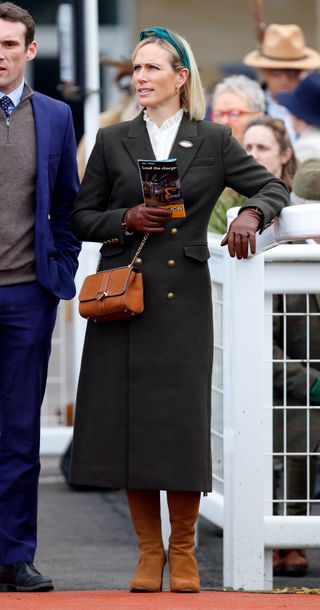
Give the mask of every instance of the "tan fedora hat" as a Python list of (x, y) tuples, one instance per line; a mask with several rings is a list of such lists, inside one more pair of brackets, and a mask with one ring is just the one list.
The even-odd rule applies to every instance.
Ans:
[(247, 65), (259, 68), (279, 68), (290, 69), (313, 70), (320, 68), (320, 54), (316, 51), (305, 46), (305, 41), (303, 33), (300, 27), (294, 24), (285, 25), (271, 24), (265, 30), (263, 41), (260, 49), (250, 52), (244, 57), (243, 62)]

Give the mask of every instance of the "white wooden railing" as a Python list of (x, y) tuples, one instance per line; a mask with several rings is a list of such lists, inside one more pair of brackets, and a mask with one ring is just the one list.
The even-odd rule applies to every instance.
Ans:
[[(210, 265), (213, 292), (215, 329), (214, 350), (215, 358), (212, 391), (213, 413), (212, 418), (213, 492), (201, 501), (201, 514), (224, 529), (224, 586), (234, 589), (256, 590), (272, 588), (272, 548), (304, 548), (320, 546), (320, 516), (273, 516), (272, 451), (272, 294), (293, 293), (320, 293), (320, 245), (282, 245), (244, 261), (230, 258), (226, 250), (220, 246), (221, 238), (211, 235), (208, 240), (211, 253)], [(318, 220), (315, 225), (315, 236), (320, 233), (320, 206), (317, 205)]]

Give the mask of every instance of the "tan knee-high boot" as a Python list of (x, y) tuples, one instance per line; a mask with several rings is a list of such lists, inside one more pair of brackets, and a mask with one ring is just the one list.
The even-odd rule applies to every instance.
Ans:
[(163, 569), (166, 562), (166, 557), (163, 545), (161, 529), (160, 496), (160, 492), (156, 490), (127, 490), (127, 494), (129, 506), (134, 527), (137, 535), (140, 552), (139, 560), (130, 586), (130, 591), (138, 591), (155, 592), (162, 590), (162, 579)]
[(167, 491), (167, 497), (171, 527), (171, 533), (169, 541), (169, 550), (168, 557), (170, 572), (170, 585), (171, 591), (178, 592), (200, 592), (200, 582), (198, 568), (194, 550), (194, 543), (195, 523), (198, 516), (200, 497), (200, 492), (189, 492)]

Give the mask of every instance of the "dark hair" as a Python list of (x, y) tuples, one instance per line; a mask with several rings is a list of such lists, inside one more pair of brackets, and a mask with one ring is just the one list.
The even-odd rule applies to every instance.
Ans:
[(282, 169), (281, 178), (289, 189), (291, 192), (293, 177), (297, 169), (298, 164), (292, 144), (287, 130), (283, 120), (267, 116), (266, 116), (252, 120), (247, 126), (244, 131), (246, 132), (250, 127), (257, 126), (263, 126), (271, 129), (279, 146), (281, 152), (285, 152), (289, 147), (291, 151), (291, 156), (289, 160), (282, 165)]
[(1, 19), (13, 22), (19, 22), (26, 26), (25, 41), (25, 47), (27, 48), (29, 44), (33, 43), (35, 32), (35, 23), (32, 17), (28, 11), (17, 5), (11, 2), (2, 2), (0, 5), (0, 17)]

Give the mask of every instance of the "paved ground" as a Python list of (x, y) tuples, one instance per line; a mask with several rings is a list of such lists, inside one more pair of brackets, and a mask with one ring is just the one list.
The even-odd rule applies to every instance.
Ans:
[[(39, 503), (39, 542), (36, 563), (44, 573), (52, 575), (56, 591), (79, 590), (124, 590), (128, 588), (137, 557), (137, 549), (124, 492), (82, 492), (70, 490), (62, 478), (57, 476), (57, 471), (45, 465), (40, 486)], [(203, 590), (222, 590), (222, 532), (200, 517), (197, 554)], [(303, 578), (278, 577), (273, 580), (276, 588), (295, 587), (318, 588), (320, 580), (320, 550), (309, 550), (310, 568), (308, 576)], [(165, 590), (167, 587), (167, 579), (165, 579)]]
[[(36, 563), (45, 572), (52, 576), (57, 590), (65, 590), (84, 589), (88, 590), (111, 589), (127, 589), (137, 558), (137, 549), (124, 492), (80, 492), (70, 491), (63, 481), (48, 484), (43, 482), (40, 487), (39, 522), (39, 544)], [(199, 545), (197, 554), (200, 567), (202, 584), (204, 589), (222, 589), (222, 539), (215, 529), (202, 519), (199, 530)]]

